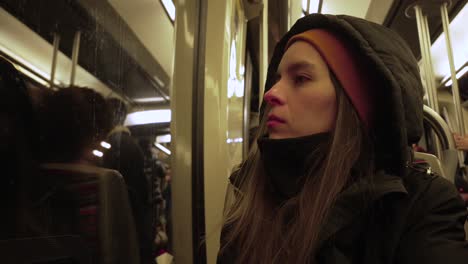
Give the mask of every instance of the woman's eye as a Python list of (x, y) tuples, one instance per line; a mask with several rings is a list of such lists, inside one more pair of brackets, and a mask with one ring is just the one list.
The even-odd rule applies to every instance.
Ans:
[(302, 75), (299, 75), (295, 77), (294, 80), (295, 84), (301, 84), (311, 79), (307, 77)]

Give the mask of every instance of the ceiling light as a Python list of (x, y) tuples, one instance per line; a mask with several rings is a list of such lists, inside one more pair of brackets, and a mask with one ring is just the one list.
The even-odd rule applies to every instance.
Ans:
[(164, 110), (152, 110), (136, 112), (128, 114), (125, 121), (125, 126), (130, 126), (147, 124), (158, 123), (167, 123), (171, 121), (171, 110), (166, 109)]
[(23, 67), (15, 64), (15, 68), (22, 73), (40, 84), (46, 87), (50, 86), (49, 85), (49, 83), (35, 74)]
[(99, 157), (103, 157), (103, 153), (102, 152), (97, 150), (93, 150), (93, 155)]
[(166, 134), (166, 135), (157, 136), (156, 138), (156, 142), (159, 143), (167, 143), (171, 142), (171, 136), (170, 134)]
[(166, 100), (162, 97), (150, 97), (148, 98), (137, 98), (133, 99), (134, 102), (139, 103), (149, 103), (162, 102)]
[(243, 142), (243, 138), (229, 138), (225, 141), (229, 144), (234, 143), (241, 143)]
[(166, 11), (172, 22), (174, 22), (175, 21), (176, 9), (174, 4), (172, 0), (161, 0), (162, 3)]
[(103, 148), (110, 149), (111, 148), (111, 144), (107, 143), (109, 142), (102, 141), (100, 144)]
[(163, 152), (168, 155), (171, 155), (171, 151), (162, 145), (158, 143), (156, 143), (154, 144), (156, 148), (157, 148)]
[(0, 51), (2, 52), (13, 59), (14, 60), (24, 65), (32, 71), (37, 75), (39, 75), (44, 79), (48, 80), (50, 79), (50, 75), (46, 73), (32, 64), (27, 61), (21, 57), (2, 45), (0, 45)]

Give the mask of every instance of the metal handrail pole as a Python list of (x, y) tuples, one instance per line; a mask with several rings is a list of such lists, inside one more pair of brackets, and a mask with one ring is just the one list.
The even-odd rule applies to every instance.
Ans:
[[(449, 20), (447, 8), (447, 3), (442, 4), (440, 9), (441, 13), (443, 27), (446, 43), (447, 51), (449, 62), (451, 74), (452, 84), (452, 91), (455, 108), (457, 124), (456, 131), (459, 135), (464, 136), (464, 127), (465, 129), (464, 122), (460, 103), (460, 99), (458, 83), (456, 75), (456, 71), (454, 63), (452, 46), (451, 44), (451, 40), (449, 28)], [(464, 167), (464, 160), (462, 151), (458, 151), (458, 155), (460, 167)]]
[(72, 64), (70, 82), (70, 86), (74, 85), (75, 81), (76, 72), (76, 68), (78, 63), (78, 59), (80, 46), (81, 31), (77, 31), (74, 38), (73, 48), (72, 57)]
[(54, 87), (54, 83), (56, 70), (57, 60), (58, 48), (59, 50), (60, 36), (56, 33), (54, 33), (53, 47), (52, 62), (51, 69), (51, 73), (49, 87), (52, 88)]

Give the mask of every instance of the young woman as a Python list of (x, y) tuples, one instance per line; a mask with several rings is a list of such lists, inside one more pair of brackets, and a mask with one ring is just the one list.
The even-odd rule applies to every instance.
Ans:
[(466, 208), (454, 186), (439, 176), (429, 174), (412, 165), (411, 143), (417, 143), (422, 133), (422, 100), (423, 92), (417, 62), (405, 42), (394, 32), (382, 26), (352, 17), (313, 14), (300, 19), (277, 45), (268, 71), (261, 122), (256, 140), (246, 161), (230, 178), (231, 187), (222, 235), (218, 263), (365, 263), (467, 263), (468, 251), (463, 225), (467, 217)]

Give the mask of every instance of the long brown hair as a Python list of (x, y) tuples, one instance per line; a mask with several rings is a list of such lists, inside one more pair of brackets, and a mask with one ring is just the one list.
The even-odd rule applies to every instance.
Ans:
[[(226, 210), (221, 255), (227, 247), (233, 247), (237, 249), (236, 263), (313, 263), (315, 254), (319, 246), (319, 234), (323, 223), (340, 192), (349, 184), (359, 178), (371, 176), (372, 168), (372, 153), (368, 134), (352, 105), (333, 75), (332, 80), (335, 85), (337, 97), (337, 113), (335, 127), (331, 133), (331, 140), (324, 150), (324, 158), (318, 168), (308, 172), (303, 189), (297, 196), (279, 204), (274, 202), (268, 188), (268, 182), (257, 145), (253, 144), (252, 148), (246, 160), (239, 170), (234, 184), (238, 187), (234, 203)], [(255, 140), (266, 134), (265, 118), (262, 118)]]

